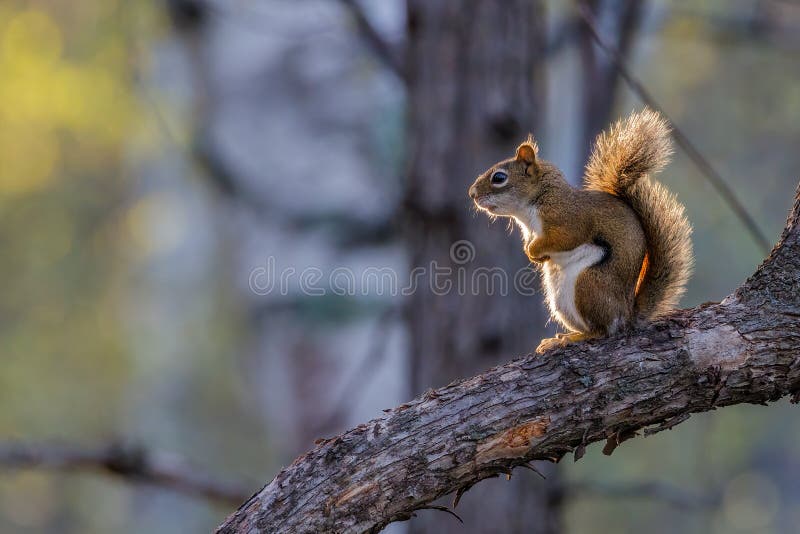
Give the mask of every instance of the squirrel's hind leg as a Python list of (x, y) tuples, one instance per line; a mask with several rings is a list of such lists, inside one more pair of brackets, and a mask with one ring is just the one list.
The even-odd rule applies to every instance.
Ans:
[(555, 337), (542, 339), (535, 352), (541, 354), (555, 347), (561, 347), (584, 340), (597, 337), (591, 334), (578, 332), (571, 332), (567, 333), (558, 333)]

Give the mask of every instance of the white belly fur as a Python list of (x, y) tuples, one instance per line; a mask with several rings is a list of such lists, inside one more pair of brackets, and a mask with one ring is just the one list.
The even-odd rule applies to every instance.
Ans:
[(579, 246), (569, 251), (550, 253), (550, 260), (544, 263), (543, 268), (545, 292), (552, 316), (568, 328), (575, 331), (588, 332), (588, 327), (578, 312), (575, 303), (575, 286), (578, 276), (588, 267), (598, 263), (603, 257), (604, 249), (596, 245), (587, 243)]

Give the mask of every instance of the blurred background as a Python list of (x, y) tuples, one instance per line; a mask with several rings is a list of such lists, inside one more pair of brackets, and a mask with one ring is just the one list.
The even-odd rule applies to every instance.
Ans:
[[(421, 265), (466, 265), (450, 255), (453, 244), (466, 239), (472, 248), (467, 269), (496, 265), (514, 273), (526, 266), (517, 232), (474, 212), (465, 191), (477, 174), (512, 151), (532, 131), (543, 154), (578, 184), (591, 141), (601, 127), (645, 104), (599, 47), (572, 2), (547, 0), (172, 0), (137, 2), (116, 0), (5, 0), (0, 6), (0, 273), (4, 288), (0, 311), (0, 531), (14, 533), (207, 532), (319, 437), (333, 435), (415, 395), (528, 352), (549, 333), (540, 295), (434, 293), (423, 275), (415, 292), (382, 289), (380, 278), (390, 271), (404, 284)], [(660, 178), (685, 203), (694, 228), (697, 268), (682, 306), (722, 299), (753, 271), (765, 253), (782, 229), (800, 173), (800, 3), (790, 0), (593, 0), (583, 3), (593, 13), (599, 33), (701, 154), (693, 162), (681, 148)], [(785, 401), (769, 407), (739, 406), (697, 416), (669, 432), (627, 442), (610, 458), (591, 446), (582, 462), (545, 467), (547, 482), (528, 472), (483, 482), (464, 496), (457, 510), (467, 524), (431, 510), (389, 532), (796, 533), (800, 522), (800, 420)], [(703, 162), (712, 165), (751, 217), (750, 227), (714, 185)], [(345, 291), (331, 272), (363, 274), (370, 269), (376, 283), (357, 291)], [(193, 491), (173, 478), (201, 476)], [(298, 280), (300, 272), (323, 274), (315, 280)], [(167, 475), (143, 481), (150, 468)]]

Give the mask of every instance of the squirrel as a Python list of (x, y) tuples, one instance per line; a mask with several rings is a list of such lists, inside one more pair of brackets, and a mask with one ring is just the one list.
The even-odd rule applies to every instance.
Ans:
[(618, 122), (597, 137), (585, 171), (583, 189), (571, 186), (556, 166), (539, 158), (537, 144), (531, 135), (517, 149), (515, 157), (497, 163), (478, 177), (468, 191), (477, 208), (493, 216), (513, 218), (522, 231), (525, 253), (532, 262), (541, 266), (543, 287), (551, 316), (570, 332), (540, 341), (536, 353), (589, 338), (607, 336), (639, 323), (652, 320), (674, 308), (682, 295), (693, 267), (691, 228), (683, 207), (672, 193), (649, 177), (665, 167), (672, 153), (669, 124), (656, 112), (646, 109)]

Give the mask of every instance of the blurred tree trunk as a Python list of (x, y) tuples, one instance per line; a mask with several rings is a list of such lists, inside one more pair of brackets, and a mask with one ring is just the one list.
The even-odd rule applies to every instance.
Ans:
[[(405, 204), (405, 228), (412, 268), (426, 268), (406, 309), (410, 335), (410, 384), (412, 396), (503, 362), (508, 354), (529, 353), (545, 333), (546, 318), (540, 295), (524, 295), (514, 290), (514, 275), (528, 266), (518, 236), (509, 236), (504, 223), (489, 224), (484, 216), (475, 216), (466, 190), (478, 173), (496, 161), (512, 156), (516, 145), (543, 123), (544, 84), (545, 10), (540, 0), (512, 0), (504, 3), (493, 0), (409, 0), (407, 65), (409, 122), (408, 139), (409, 166)], [(457, 511), (472, 532), (525, 533), (550, 533), (560, 531), (559, 505), (542, 479), (527, 473), (508, 482), (500, 480), (478, 486), (464, 496)], [(427, 512), (410, 523), (411, 532), (465, 532), (464, 527), (447, 514)], [(505, 293), (498, 283), (492, 295), (483, 287), (477, 294), (469, 286), (475, 268), (503, 268), (509, 281)], [(435, 280), (431, 276), (431, 261), (441, 270), (452, 269)], [(538, 287), (538, 278), (531, 277), (526, 286)]]

